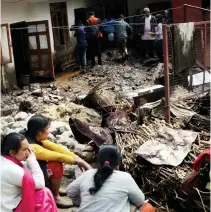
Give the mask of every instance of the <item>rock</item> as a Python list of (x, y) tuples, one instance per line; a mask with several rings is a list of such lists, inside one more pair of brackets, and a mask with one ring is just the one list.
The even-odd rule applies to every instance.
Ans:
[(124, 80), (125, 79), (129, 79), (130, 77), (130, 75), (126, 73), (126, 74), (123, 75)]
[(85, 107), (84, 106), (75, 104), (71, 102), (72, 103), (63, 104), (47, 106), (42, 109), (41, 114), (42, 114), (54, 120), (59, 120), (68, 123), (70, 116), (72, 119), (76, 119), (75, 118), (80, 120), (91, 125), (100, 126), (102, 121), (102, 117), (95, 111), (92, 109)]
[(82, 155), (83, 150), (85, 149), (86, 145), (80, 144), (78, 143), (75, 147), (74, 151), (76, 154), (79, 153), (79, 155)]
[(1, 117), (1, 120), (3, 120), (8, 123), (14, 122), (15, 121), (13, 117), (11, 116), (4, 116), (6, 117)]
[(65, 146), (69, 149), (74, 150), (78, 143), (75, 139), (68, 137), (60, 137), (57, 141), (58, 144), (61, 144)]
[(18, 109), (17, 107), (13, 107), (5, 106), (4, 109), (1, 110), (1, 115), (3, 116), (7, 116), (12, 114), (16, 112), (15, 111), (19, 110)]
[(17, 90), (13, 92), (13, 95), (17, 97), (18, 96), (20, 96), (24, 94), (24, 91), (20, 90)]
[(7, 127), (3, 130), (2, 135), (3, 136), (5, 136), (9, 134), (10, 133), (15, 132), (14, 129), (11, 129)]
[[(58, 134), (62, 134), (64, 131), (69, 131), (70, 129), (69, 125), (67, 123), (60, 121), (52, 121), (49, 129), (49, 132), (53, 134), (54, 136)], [(62, 130), (62, 133), (61, 132)]]
[(62, 126), (64, 127), (59, 128), (59, 133), (62, 134), (68, 130), (67, 126)]
[(69, 138), (73, 137), (73, 134), (71, 130), (67, 131), (64, 131), (61, 135), (57, 135), (56, 138), (60, 139), (58, 138), (63, 137)]
[(56, 95), (52, 94), (49, 94), (49, 96), (51, 99), (55, 99), (62, 100), (64, 98), (61, 96)]
[(7, 127), (8, 123), (4, 120), (1, 119), (1, 129), (5, 129), (3, 128)]
[(31, 94), (35, 96), (42, 97), (43, 95), (42, 90), (41, 89), (38, 89), (34, 90)]
[(21, 128), (11, 129), (7, 127), (3, 130), (1, 135), (4, 136), (8, 135), (10, 133), (15, 133), (13, 132), (19, 133), (22, 129)]
[(98, 77), (104, 77), (105, 75), (105, 73), (101, 72), (98, 74)]
[(22, 96), (18, 96), (15, 98), (15, 102), (18, 103), (24, 101), (24, 97)]
[(12, 128), (12, 127), (15, 122), (9, 122), (11, 123), (7, 123), (7, 127)]
[(49, 133), (48, 138), (49, 140), (55, 143), (57, 143), (57, 139), (56, 138), (53, 134)]
[(19, 110), (24, 112), (28, 112), (31, 111), (32, 107), (32, 102), (27, 100), (22, 101), (19, 105)]
[(22, 90), (23, 89), (24, 91), (28, 90), (27, 91), (29, 90), (29, 86), (23, 86)]
[(49, 97), (48, 96), (44, 96), (43, 99), (44, 104), (45, 103), (49, 103), (50, 101)]
[(38, 89), (40, 89), (40, 84), (38, 83), (31, 83), (30, 86), (30, 90), (32, 91)]
[(14, 119), (17, 121), (26, 120), (28, 116), (29, 115), (25, 112), (19, 112), (19, 113), (15, 115)]
[(75, 174), (75, 168), (78, 166), (74, 165), (65, 164), (64, 167), (65, 176), (67, 176), (71, 178), (75, 178), (76, 177)]
[(17, 121), (19, 122), (14, 122), (12, 126), (12, 130), (13, 129), (19, 128), (22, 129), (22, 130), (26, 128), (27, 124), (26, 121)]

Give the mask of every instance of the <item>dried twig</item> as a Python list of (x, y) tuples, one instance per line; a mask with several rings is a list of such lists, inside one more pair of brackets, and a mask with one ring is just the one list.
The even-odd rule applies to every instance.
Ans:
[(197, 192), (200, 198), (204, 211), (205, 212), (206, 212), (205, 206), (202, 198), (200, 193), (198, 189), (194, 187), (194, 188)]

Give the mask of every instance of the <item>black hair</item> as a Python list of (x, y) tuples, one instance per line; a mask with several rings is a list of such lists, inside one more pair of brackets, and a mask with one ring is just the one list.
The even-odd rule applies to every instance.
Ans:
[(16, 154), (21, 147), (21, 143), (25, 138), (25, 136), (19, 133), (10, 133), (6, 136), (5, 136), (1, 142), (1, 154), (4, 155), (10, 155), (10, 150), (12, 150), (16, 152)]
[(124, 19), (124, 15), (122, 13), (119, 17), (120, 19)]
[(155, 16), (157, 20), (157, 23), (162, 23), (163, 16), (160, 14), (156, 14)]
[(99, 167), (97, 171), (94, 176), (94, 187), (91, 187), (89, 190), (90, 194), (94, 194), (98, 192), (103, 185), (103, 183), (110, 177), (117, 165), (119, 165), (121, 159), (121, 155), (120, 152), (116, 146), (112, 145), (104, 145), (99, 149), (98, 156)]
[(89, 16), (93, 16), (95, 13), (92, 11), (90, 11), (89, 14)]
[(80, 20), (77, 20), (76, 23), (76, 25), (82, 25), (84, 23)]
[(27, 124), (27, 129), (26, 134), (27, 136), (32, 138), (35, 139), (35, 138), (39, 132), (41, 132), (50, 125), (50, 119), (42, 115), (35, 115), (33, 116), (29, 119), (29, 120)]

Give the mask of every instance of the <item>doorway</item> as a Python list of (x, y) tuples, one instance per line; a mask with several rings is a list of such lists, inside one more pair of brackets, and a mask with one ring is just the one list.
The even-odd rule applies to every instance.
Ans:
[(21, 85), (20, 80), (20, 75), (25, 74), (26, 74), (30, 75), (29, 60), (29, 56), (28, 39), (27, 24), (24, 20), (23, 22), (13, 23), (15, 24), (10, 24), (11, 38), (12, 42), (13, 54), (15, 67), (16, 73), (17, 84), (20, 85)]
[(28, 33), (29, 53), (29, 59), (30, 63), (29, 64), (32, 76), (35, 77), (51, 78), (53, 79), (55, 78), (54, 71), (53, 61), (50, 42), (49, 29), (48, 21), (38, 21), (34, 22), (27, 22), (28, 26)]
[(78, 9), (74, 9), (75, 21), (75, 26), (78, 20), (81, 20), (84, 25), (86, 25), (87, 24), (86, 19), (87, 18), (86, 15), (86, 9), (84, 8), (76, 8)]
[(29, 75), (33, 78), (42, 77), (51, 79), (55, 79), (54, 73), (53, 60), (51, 50), (48, 21), (24, 22), (26, 21), (22, 22), (10, 24), (12, 44), (13, 50), (14, 61), (16, 73), (17, 83), (21, 86), (20, 76), (24, 74)]

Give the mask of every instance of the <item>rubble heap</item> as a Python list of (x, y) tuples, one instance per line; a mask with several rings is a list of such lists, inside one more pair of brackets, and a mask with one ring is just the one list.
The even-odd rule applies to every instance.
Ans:
[[(156, 79), (162, 75), (163, 71), (163, 64), (158, 64), (148, 67), (141, 66), (137, 61), (132, 59), (125, 63), (117, 65), (109, 55), (103, 55), (105, 62), (103, 66), (97, 66), (91, 71), (65, 81), (45, 84), (33, 84), (20, 90), (16, 90), (2, 96), (1, 134), (5, 135), (13, 131), (18, 132), (26, 128), (26, 124), (29, 118), (35, 114), (42, 114), (52, 118), (52, 123), (50, 129), (50, 140), (65, 146), (90, 161), (94, 160), (93, 151), (96, 153), (100, 145), (104, 142), (113, 143), (118, 146), (121, 151), (122, 157), (122, 169), (131, 173), (152, 203), (161, 211), (170, 211), (175, 205), (170, 204), (169, 201), (173, 200), (183, 204), (187, 198), (182, 190), (182, 185), (191, 169), (191, 164), (200, 153), (205, 149), (209, 148), (209, 141), (210, 137), (209, 128), (206, 124), (201, 124), (199, 129), (199, 120), (206, 120), (210, 115), (209, 93), (196, 98), (191, 98), (181, 103), (174, 103), (179, 97), (173, 96), (175, 100), (171, 102), (172, 124), (167, 124), (164, 120), (164, 101), (159, 97), (162, 97), (164, 88), (160, 85), (153, 90), (159, 94), (154, 95), (159, 98), (154, 101), (147, 102), (147, 85), (155, 85)], [(165, 149), (167, 156), (171, 150), (175, 148), (175, 153), (179, 149), (183, 149), (184, 144), (186, 151), (182, 152), (183, 157), (181, 157), (173, 165), (165, 162), (164, 157), (156, 157), (163, 154), (161, 150)], [(203, 211), (207, 206), (207, 193), (198, 190), (198, 195), (194, 201), (193, 208), (194, 211)], [(192, 138), (191, 142), (186, 146), (187, 136), (177, 138), (174, 134), (180, 134), (181, 127), (187, 133), (191, 134)], [(138, 97), (143, 88), (145, 92), (144, 97), (140, 100), (139, 98), (139, 105), (134, 104), (134, 96)], [(151, 145), (143, 154), (143, 148), (151, 143), (156, 142), (168, 148), (163, 148), (158, 145)], [(172, 134), (161, 130), (168, 129)], [(160, 148), (155, 155), (156, 148)], [(201, 117), (198, 121), (194, 118)]]

